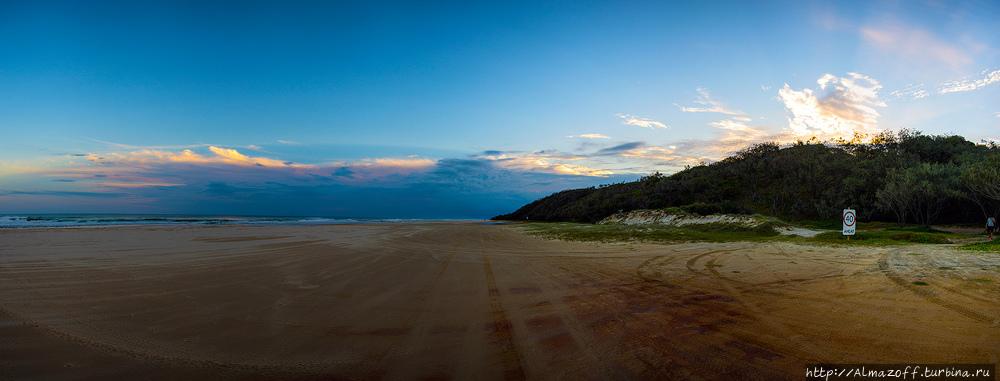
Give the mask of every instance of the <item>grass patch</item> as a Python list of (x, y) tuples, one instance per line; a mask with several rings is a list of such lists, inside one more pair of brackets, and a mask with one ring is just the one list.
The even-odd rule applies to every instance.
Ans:
[(520, 225), (525, 233), (546, 238), (574, 241), (607, 242), (681, 242), (700, 241), (717, 242), (756, 241), (776, 239), (781, 239), (780, 234), (774, 229), (775, 223), (768, 222), (753, 228), (730, 224), (720, 223), (687, 225), (678, 227), (662, 225), (589, 224), (532, 222)]
[[(902, 228), (894, 227), (882, 230), (872, 230), (860, 231), (849, 240), (839, 231), (826, 232), (810, 238), (782, 235), (776, 229), (787, 225), (779, 221), (768, 221), (756, 227), (747, 227), (736, 224), (723, 223), (695, 224), (680, 226), (658, 225), (592, 224), (557, 222), (531, 222), (519, 224), (519, 229), (528, 234), (546, 238), (570, 241), (597, 242), (639, 242), (662, 243), (687, 242), (728, 242), (751, 241), (794, 241), (825, 244), (887, 245), (920, 243), (927, 244), (945, 244), (963, 236), (957, 234), (916, 226)], [(1000, 245), (996, 250), (1000, 251)]]
[(921, 281), (916, 281), (912, 282), (912, 284), (920, 286), (927, 286), (928, 284), (928, 283)]
[(962, 246), (961, 249), (966, 250), (976, 251), (993, 252), (1000, 252), (1000, 240), (992, 240), (990, 241), (973, 243), (967, 244)]
[(795, 224), (806, 228), (817, 230), (842, 230), (843, 222), (839, 220), (810, 220), (808, 221), (801, 221), (795, 222)]
[(940, 270), (954, 270), (954, 268), (952, 267), (944, 266), (937, 268)]
[(951, 243), (951, 239), (960, 238), (960, 235), (933, 229), (928, 227), (908, 227), (904, 228), (889, 228), (882, 230), (875, 230), (861, 231), (857, 233), (849, 239), (840, 232), (827, 232), (821, 233), (811, 239), (815, 242), (826, 243), (855, 243), (865, 245), (879, 245), (902, 244), (916, 243), (923, 244), (944, 244)]
[[(834, 219), (832, 220), (816, 220), (798, 221), (794, 224), (807, 228), (822, 230), (835, 230), (840, 231), (843, 227), (843, 221), (839, 219)], [(870, 230), (875, 229), (890, 229), (899, 228), (899, 224), (894, 222), (869, 221), (871, 222), (858, 222), (858, 228)], [(908, 224), (903, 226), (905, 229), (914, 228), (919, 228), (921, 225)]]
[(721, 267), (724, 265), (714, 264), (706, 264), (705, 267), (712, 268)]
[(987, 283), (994, 282), (992, 279), (978, 278), (970, 280), (973, 282), (983, 283)]

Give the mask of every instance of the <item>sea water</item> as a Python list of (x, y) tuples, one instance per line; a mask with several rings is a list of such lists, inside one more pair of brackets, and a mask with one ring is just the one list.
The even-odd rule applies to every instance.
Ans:
[(156, 214), (20, 214), (0, 215), (0, 228), (59, 227), (118, 225), (164, 225), (168, 224), (179, 225), (304, 225), (403, 222), (436, 221), (427, 219), (362, 218), (356, 217), (313, 217), (291, 216), (249, 216), (227, 215), (178, 215)]

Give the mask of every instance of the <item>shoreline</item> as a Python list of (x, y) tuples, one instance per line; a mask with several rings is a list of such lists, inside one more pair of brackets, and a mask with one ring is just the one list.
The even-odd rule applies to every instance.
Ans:
[(332, 217), (310, 216), (266, 216), (244, 215), (199, 215), (177, 214), (0, 214), (0, 229), (81, 227), (96, 226), (157, 226), (161, 225), (228, 226), (258, 225), (271, 226), (287, 225), (292, 226), (367, 223), (392, 223), (449, 221), (460, 222), (466, 219), (387, 218), (373, 217)]

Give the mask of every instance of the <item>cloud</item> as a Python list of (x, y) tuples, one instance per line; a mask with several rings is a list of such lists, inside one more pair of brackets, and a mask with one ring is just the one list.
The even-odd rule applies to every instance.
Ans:
[(86, 139), (118, 149), (133, 150), (139, 150), (143, 149), (150, 150), (166, 149), (164, 150), (175, 149), (188, 149), (211, 146), (209, 144), (197, 144), (185, 145), (163, 146), (137, 146), (118, 143), (104, 141), (96, 139), (88, 138)]
[(221, 164), (243, 166), (278, 167), (310, 168), (315, 166), (299, 164), (262, 157), (251, 157), (241, 154), (235, 149), (231, 149), (209, 146), (209, 151), (216, 155), (208, 156), (200, 154), (188, 149), (178, 152), (163, 150), (142, 149), (123, 153), (89, 154), (83, 156), (92, 162), (108, 165), (115, 163), (121, 163), (149, 165), (173, 163), (178, 164), (193, 164), (212, 165)]
[(354, 178), (354, 176), (355, 172), (350, 170), (350, 167), (346, 166), (342, 166), (344, 167), (337, 168), (332, 174), (332, 176), (339, 177)]
[(930, 67), (945, 67), (952, 70), (959, 70), (970, 65), (975, 62), (971, 55), (964, 49), (935, 36), (926, 30), (895, 24), (897, 25), (884, 25), (876, 27), (861, 28), (859, 32), (863, 40), (878, 52), (900, 65)]
[(131, 189), (165, 187), (182, 187), (209, 181), (235, 181), (248, 183), (325, 181), (356, 185), (376, 183), (388, 186), (402, 182), (411, 174), (430, 171), (435, 165), (434, 160), (417, 158), (373, 158), (350, 162), (338, 162), (314, 164), (303, 164), (266, 157), (247, 156), (236, 149), (209, 146), (207, 152), (155, 150), (146, 149), (98, 154), (91, 153), (79, 158), (72, 156), (68, 165), (38, 167), (19, 171), (37, 176), (61, 179), (76, 179), (75, 185), (97, 189)]
[(885, 103), (879, 99), (878, 90), (882, 87), (876, 80), (857, 73), (849, 73), (849, 77), (842, 78), (827, 74), (820, 78), (817, 82), (826, 94), (818, 94), (810, 89), (792, 90), (787, 83), (779, 92), (779, 98), (792, 115), (789, 119), (789, 127), (793, 135), (805, 137), (815, 136), (821, 139), (850, 136), (856, 132), (873, 133), (878, 131), (877, 125), (878, 113), (875, 107), (885, 107)]
[(730, 119), (725, 119), (710, 123), (708, 124), (711, 126), (722, 129), (732, 131), (749, 131), (752, 129), (744, 123), (748, 122), (747, 118), (732, 118)]
[(889, 93), (889, 95), (886, 100), (888, 101), (892, 100), (903, 99), (917, 99), (924, 98), (931, 95), (931, 93), (924, 89), (924, 84), (920, 84), (916, 85), (909, 85), (901, 90), (895, 90)]
[(576, 135), (566, 136), (570, 138), (577, 137), (593, 139), (611, 139), (610, 137), (600, 134), (584, 134), (580, 135)]
[(887, 101), (902, 99), (908, 100), (924, 98), (933, 95), (942, 95), (952, 93), (972, 91), (978, 90), (992, 84), (1000, 82), (1000, 70), (984, 70), (980, 74), (964, 77), (938, 84), (930, 91), (926, 89), (924, 84), (913, 85), (909, 85), (903, 89), (890, 92)]
[(974, 78), (971, 76), (948, 82), (940, 85), (938, 89), (939, 94), (977, 90), (991, 84), (1000, 82), (1000, 70), (990, 72), (987, 70), (982, 72), (980, 78)]
[(670, 127), (660, 122), (632, 115), (619, 113), (615, 115), (623, 119), (622, 124), (625, 125), (631, 125), (648, 128), (668, 128)]
[(681, 112), (710, 112), (727, 114), (732, 115), (742, 115), (746, 113), (736, 110), (731, 110), (722, 103), (712, 99), (709, 92), (706, 88), (697, 88), (697, 92), (700, 94), (697, 101), (694, 102), (700, 104), (710, 107), (684, 107), (675, 103), (674, 105), (680, 108)]
[[(101, 212), (256, 214), (465, 218), (483, 218), (510, 211), (545, 194), (563, 189), (593, 186), (601, 183), (633, 180), (636, 176), (630, 173), (618, 174), (585, 157), (552, 150), (530, 152), (486, 151), (497, 156), (476, 156), (435, 160), (415, 157), (383, 157), (344, 162), (308, 164), (292, 163), (270, 154), (229, 146), (212, 145), (194, 149), (120, 149), (110, 152), (48, 158), (46, 162), (13, 167), (11, 174), (4, 177), (4, 189), (0, 190), (0, 208), (7, 210), (39, 210), (88, 213)], [(623, 152), (641, 145), (626, 143), (610, 148)], [(609, 160), (617, 156), (600, 156)]]
[(528, 154), (505, 154), (498, 156), (487, 156), (482, 158), (494, 161), (497, 166), (508, 169), (528, 172), (597, 177), (604, 177), (614, 174), (613, 171), (566, 163), (569, 162), (587, 159), (587, 156), (571, 155), (556, 151), (536, 151)]
[(168, 187), (183, 186), (186, 184), (159, 183), (141, 183), (119, 182), (99, 182), (94, 184), (105, 187), (118, 188), (133, 188), (156, 187)]
[(40, 191), (0, 191), (0, 197), (7, 196), (7, 197), (24, 195), (29, 196), (47, 196), (70, 197), (99, 198), (103, 199), (110, 198), (120, 198), (129, 196), (123, 193), (93, 192), (65, 191), (58, 191), (42, 190)]
[(629, 151), (641, 148), (645, 146), (645, 143), (641, 142), (630, 142), (607, 148), (602, 149), (597, 152), (597, 155), (601, 155), (618, 154), (624, 151)]
[[(681, 161), (687, 160), (688, 159), (674, 153), (676, 152), (672, 149), (661, 147), (644, 147), (620, 153), (623, 156), (633, 158), (670, 162)], [(696, 163), (696, 161), (692, 161), (692, 163)]]

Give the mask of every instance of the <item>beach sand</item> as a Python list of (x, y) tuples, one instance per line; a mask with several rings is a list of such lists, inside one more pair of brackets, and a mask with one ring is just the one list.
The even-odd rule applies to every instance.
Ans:
[(151, 226), (0, 230), (0, 379), (484, 379), (803, 379), (806, 363), (997, 363), (1000, 351), (1000, 255), (958, 251), (951, 245), (834, 248), (786, 243), (595, 244), (552, 241), (523, 235), (511, 227), (464, 222), (307, 226)]

